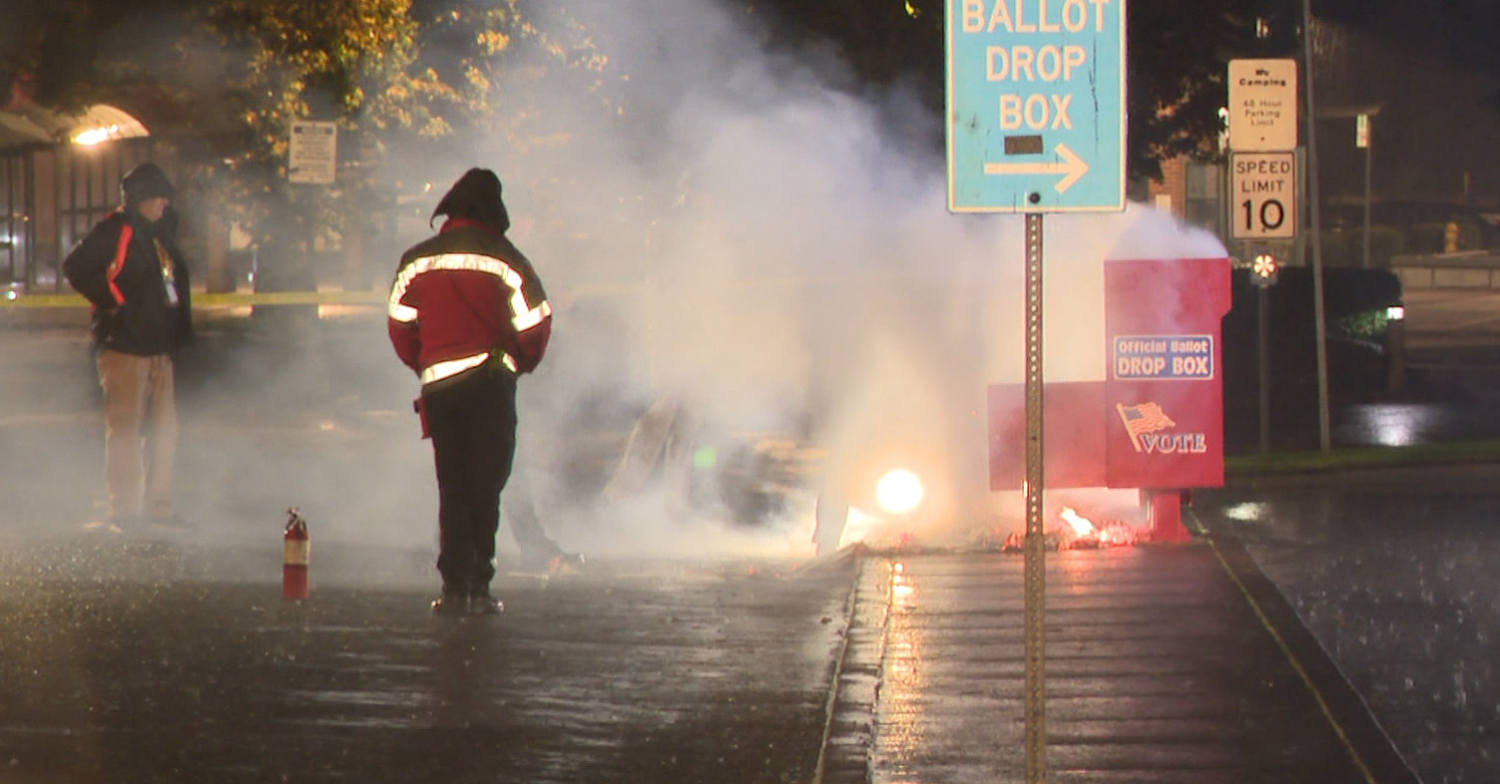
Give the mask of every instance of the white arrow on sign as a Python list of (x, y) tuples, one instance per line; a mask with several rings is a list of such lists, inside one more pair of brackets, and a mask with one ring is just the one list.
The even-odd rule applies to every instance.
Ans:
[(1063, 160), (1055, 162), (1017, 163), (1003, 163), (985, 162), (984, 173), (992, 175), (1021, 174), (1062, 174), (1066, 175), (1055, 185), (1055, 189), (1059, 194), (1065, 192), (1089, 170), (1088, 165), (1064, 144), (1059, 144), (1053, 149)]

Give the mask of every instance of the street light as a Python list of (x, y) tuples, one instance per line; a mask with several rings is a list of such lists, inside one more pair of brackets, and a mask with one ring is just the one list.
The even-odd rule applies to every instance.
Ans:
[(75, 122), (69, 132), (68, 138), (75, 145), (87, 147), (118, 139), (145, 137), (151, 135), (143, 123), (125, 111), (106, 104), (96, 104), (88, 108)]

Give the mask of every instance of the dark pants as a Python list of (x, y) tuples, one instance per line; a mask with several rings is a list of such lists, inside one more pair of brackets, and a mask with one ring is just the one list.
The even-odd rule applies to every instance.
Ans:
[(439, 491), (440, 552), (437, 564), (446, 592), (484, 592), (495, 573), (494, 561), (501, 493), (510, 475), (514, 455), (516, 430), (516, 377), (505, 368), (490, 364), (426, 386), (422, 394), (426, 424), (433, 443)]

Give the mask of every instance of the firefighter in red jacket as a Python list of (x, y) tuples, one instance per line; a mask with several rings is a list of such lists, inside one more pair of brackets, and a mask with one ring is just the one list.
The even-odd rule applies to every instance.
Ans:
[(397, 355), (420, 377), (421, 391), (417, 404), (424, 435), (432, 439), (439, 492), (439, 556), (436, 564), (443, 583), (441, 595), (431, 606), (439, 615), (496, 614), (503, 608), (491, 595), (501, 493), (511, 473), (516, 441), (516, 386), (519, 375), (532, 371), (543, 357), (551, 331), (551, 311), (541, 283), (528, 259), (504, 236), (511, 223), (501, 197), (501, 182), (491, 170), (475, 168), (466, 172), (441, 199), (431, 217), (446, 216), (438, 233), (403, 253), (388, 300), (388, 331)]

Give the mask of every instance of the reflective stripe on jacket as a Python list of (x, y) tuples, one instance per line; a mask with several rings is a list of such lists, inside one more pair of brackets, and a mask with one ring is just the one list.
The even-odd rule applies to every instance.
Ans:
[(397, 355), (427, 383), (445, 378), (481, 364), (494, 352), (500, 352), (500, 361), (515, 373), (531, 372), (543, 358), (550, 335), (551, 309), (540, 281), (527, 259), (505, 237), (473, 224), (453, 226), (451, 221), (440, 233), (403, 253), (388, 299), (388, 330)]

